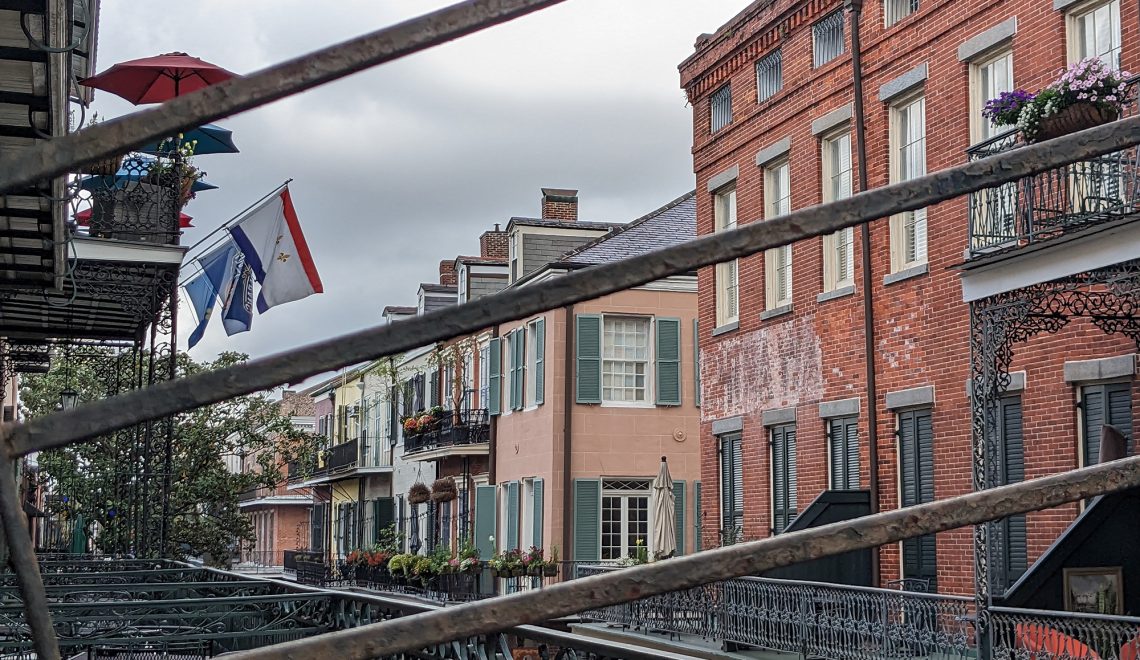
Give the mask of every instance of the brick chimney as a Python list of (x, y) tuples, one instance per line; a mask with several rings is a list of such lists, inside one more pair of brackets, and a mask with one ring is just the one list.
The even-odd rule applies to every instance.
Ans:
[(576, 221), (578, 217), (578, 203), (577, 190), (571, 189), (542, 188), (542, 199), (541, 218), (546, 219), (566, 221)]
[(446, 286), (456, 286), (458, 281), (455, 269), (455, 260), (444, 260), (439, 263), (439, 284)]
[(500, 224), (495, 224), (494, 229), (484, 232), (480, 237), (480, 257), (499, 259), (506, 261), (509, 256), (509, 249), (507, 232), (500, 230)]

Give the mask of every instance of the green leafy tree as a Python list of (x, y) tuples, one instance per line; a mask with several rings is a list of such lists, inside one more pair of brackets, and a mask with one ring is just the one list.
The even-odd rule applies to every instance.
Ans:
[[(317, 436), (294, 428), (289, 417), (267, 393), (239, 397), (177, 415), (171, 419), (101, 437), (88, 442), (42, 453), (39, 457), (40, 477), (52, 497), (53, 514), (76, 520), (81, 513), (95, 535), (96, 545), (104, 552), (134, 551), (140, 528), (151, 541), (149, 554), (172, 556), (208, 556), (221, 563), (241, 544), (253, 541), (253, 529), (238, 507), (239, 494), (254, 488), (274, 488), (286, 478), (286, 464), (293, 461), (310, 463), (318, 448)], [(99, 399), (126, 388), (116, 387), (135, 373), (135, 364), (129, 353), (118, 357), (108, 349), (103, 355), (81, 359), (56, 359), (49, 373), (25, 377), (21, 390), (27, 416), (46, 415), (57, 408), (62, 389), (75, 389), (81, 402)], [(184, 354), (177, 355), (177, 372), (180, 377), (243, 363), (248, 356), (225, 352), (212, 362), (197, 363)], [(171, 437), (170, 495), (162, 499), (165, 470), (165, 449), (168, 430)], [(166, 547), (159, 549), (156, 543), (164, 515), (169, 520)]]

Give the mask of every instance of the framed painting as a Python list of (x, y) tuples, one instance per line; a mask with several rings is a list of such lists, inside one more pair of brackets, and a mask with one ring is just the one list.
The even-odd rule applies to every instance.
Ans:
[(1067, 568), (1063, 569), (1064, 596), (1064, 606), (1067, 611), (1098, 614), (1119, 615), (1123, 613), (1123, 582), (1121, 566), (1111, 567)]

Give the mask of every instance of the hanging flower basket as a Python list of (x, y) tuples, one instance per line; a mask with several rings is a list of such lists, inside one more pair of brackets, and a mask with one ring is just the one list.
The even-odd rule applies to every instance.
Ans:
[(438, 503), (452, 501), (458, 498), (458, 492), (456, 483), (453, 477), (445, 477), (436, 480), (433, 484), (431, 494), (431, 500)]
[(416, 505), (428, 502), (431, 498), (431, 492), (426, 485), (420, 482), (416, 482), (409, 488), (408, 495), (408, 500), (410, 504), (414, 504)]
[(1059, 137), (1114, 121), (1118, 118), (1118, 111), (1114, 108), (1107, 108), (1102, 105), (1085, 102), (1079, 102), (1063, 107), (1054, 114), (1040, 118), (1040, 128), (1033, 137), (1034, 143)]

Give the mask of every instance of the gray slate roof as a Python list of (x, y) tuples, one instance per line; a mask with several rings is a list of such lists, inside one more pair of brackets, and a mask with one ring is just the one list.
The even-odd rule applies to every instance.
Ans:
[(513, 225), (578, 229), (607, 230), (622, 226), (623, 223), (613, 222), (585, 221), (570, 221), (551, 219), (545, 219), (518, 217), (512, 217), (508, 223), (508, 232)]
[(696, 220), (695, 191), (691, 191), (659, 209), (614, 230), (564, 255), (559, 261), (577, 264), (592, 265), (616, 261), (682, 243), (696, 238)]

